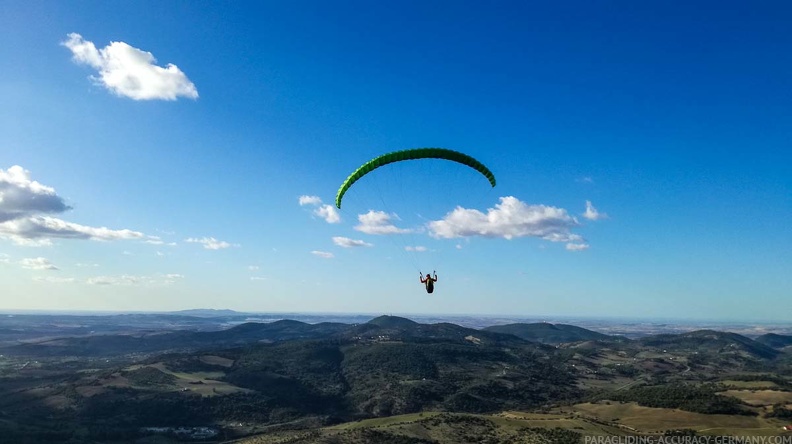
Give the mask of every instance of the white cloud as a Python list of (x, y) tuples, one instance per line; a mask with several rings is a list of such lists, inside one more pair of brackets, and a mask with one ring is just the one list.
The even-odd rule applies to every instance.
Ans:
[(313, 214), (322, 218), (329, 223), (339, 223), (341, 220), (340, 214), (334, 206), (326, 204), (322, 205), (322, 200), (317, 196), (302, 195), (298, 199), (300, 206), (308, 205), (317, 206), (319, 207), (313, 210)]
[(157, 236), (148, 236), (148, 239), (143, 242), (152, 245), (176, 246), (177, 244), (174, 242), (167, 242), (167, 243)]
[(339, 223), (341, 220), (340, 215), (335, 207), (326, 204), (314, 210), (314, 215), (315, 214), (323, 218), (326, 222), (331, 223)]
[(303, 195), (298, 198), (300, 207), (301, 206), (308, 205), (318, 205), (322, 204), (322, 199), (317, 196), (313, 196)]
[(589, 176), (585, 176), (578, 179), (577, 178), (577, 182), (590, 184), (594, 183), (594, 179)]
[(334, 256), (332, 253), (328, 252), (314, 250), (310, 253), (320, 257), (328, 259), (333, 258)]
[(49, 213), (60, 213), (71, 209), (55, 191), (52, 187), (45, 186), (36, 181), (31, 180), (30, 172), (15, 164), (7, 170), (0, 169), (0, 223), (26, 218), (34, 214)]
[(180, 274), (167, 274), (164, 276), (168, 279), (180, 279), (184, 278), (184, 275)]
[(340, 246), (345, 248), (358, 247), (369, 247), (373, 246), (373, 245), (362, 240), (354, 240), (350, 238), (337, 236), (332, 238), (335, 245)]
[(198, 98), (197, 88), (176, 65), (168, 63), (165, 68), (155, 65), (156, 59), (151, 53), (135, 48), (124, 42), (113, 42), (101, 49), (97, 49), (93, 42), (84, 40), (80, 34), (70, 33), (67, 40), (61, 44), (71, 50), (75, 62), (88, 65), (97, 70), (100, 77), (90, 77), (94, 82), (121, 97), (126, 97), (136, 100), (175, 100), (179, 97)]
[(0, 237), (11, 239), (16, 244), (26, 246), (52, 246), (51, 238), (84, 239), (106, 241), (144, 238), (143, 233), (126, 229), (115, 230), (104, 227), (91, 227), (69, 222), (47, 215), (54, 213), (62, 213), (72, 208), (65, 204), (63, 198), (57, 195), (54, 189), (31, 179), (30, 172), (15, 164), (7, 170), (0, 169)]
[(255, 271), (259, 270), (260, 267), (255, 265), (253, 265), (246, 267), (251, 271)]
[(405, 249), (406, 251), (423, 252), (427, 251), (427, 248), (424, 246), (406, 246)]
[(26, 258), (19, 261), (20, 264), (23, 268), (37, 270), (58, 270), (58, 268), (54, 265), (47, 259), (43, 257), (38, 257), (36, 258)]
[(113, 230), (106, 227), (90, 227), (47, 216), (33, 216), (27, 218), (8, 221), (0, 224), (0, 232), (15, 238), (30, 240), (41, 238), (47, 239), (52, 237), (74, 239), (86, 239), (104, 241), (137, 239), (144, 237), (143, 233), (126, 229), (120, 230)]
[(567, 243), (566, 245), (566, 249), (570, 251), (581, 251), (585, 250), (589, 248), (589, 245), (584, 243)]
[(213, 237), (205, 237), (201, 238), (189, 238), (184, 241), (191, 243), (198, 243), (203, 244), (203, 248), (211, 250), (216, 250), (228, 248), (232, 246), (240, 246), (237, 244), (231, 244), (227, 242), (218, 240)]
[(74, 278), (60, 277), (46, 276), (34, 276), (33, 280), (42, 282), (57, 283), (72, 283), (77, 280)]
[(579, 225), (578, 221), (567, 213), (564, 209), (542, 205), (529, 205), (511, 196), (500, 198), (500, 203), (488, 209), (486, 214), (474, 209), (467, 209), (458, 207), (449, 213), (441, 220), (433, 221), (428, 224), (431, 235), (438, 238), (453, 238), (477, 236), (494, 238), (499, 237), (507, 239), (530, 236), (554, 242), (566, 242), (583, 240), (581, 236), (571, 233), (571, 230)]
[(595, 221), (596, 220), (606, 219), (608, 217), (606, 213), (601, 213), (593, 206), (591, 202), (587, 200), (586, 203), (586, 210), (582, 215), (587, 219)]
[(358, 219), (360, 224), (354, 227), (355, 230), (368, 234), (380, 235), (408, 233), (412, 231), (408, 229), (402, 229), (397, 227), (391, 223), (391, 218), (398, 219), (398, 216), (394, 214), (388, 214), (382, 211), (377, 211), (371, 210), (365, 214), (358, 215)]
[(144, 282), (145, 278), (139, 276), (125, 275), (119, 276), (98, 276), (87, 279), (86, 283), (93, 285), (136, 285)]
[(254, 281), (261, 281), (268, 280), (268, 278), (266, 277), (257, 276), (253, 276), (249, 278), (251, 279), (249, 280)]

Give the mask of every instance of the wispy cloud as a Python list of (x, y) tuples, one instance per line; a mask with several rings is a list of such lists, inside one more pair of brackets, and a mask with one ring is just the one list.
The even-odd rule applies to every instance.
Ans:
[(585, 176), (575, 180), (578, 182), (582, 183), (593, 184), (594, 182), (593, 178), (589, 176)]
[(33, 276), (33, 280), (41, 282), (58, 283), (72, 283), (76, 282), (76, 278), (68, 277), (44, 276)]
[(367, 213), (358, 215), (359, 225), (355, 226), (354, 229), (363, 233), (377, 235), (398, 234), (409, 233), (411, 230), (396, 227), (391, 221), (391, 219), (398, 219), (398, 216), (394, 214), (388, 214), (382, 211), (377, 211), (371, 210)]
[(125, 286), (170, 285), (179, 280), (184, 279), (184, 275), (180, 274), (171, 273), (169, 274), (158, 274), (146, 276), (132, 275), (122, 274), (124, 275), (107, 275), (90, 277), (85, 282), (90, 285), (105, 286)]
[(215, 250), (224, 249), (229, 248), (233, 246), (239, 246), (239, 244), (231, 244), (225, 241), (221, 241), (213, 237), (205, 237), (201, 238), (189, 238), (185, 240), (185, 242), (192, 243), (197, 243), (202, 244), (204, 249)]
[(254, 281), (261, 281), (268, 280), (268, 278), (267, 277), (257, 276), (253, 276), (249, 278), (251, 279), (249, 280)]
[(319, 257), (329, 259), (334, 257), (333, 253), (322, 251), (315, 250), (310, 253)]
[(362, 247), (369, 247), (373, 246), (373, 245), (362, 240), (354, 240), (350, 238), (337, 236), (332, 238), (335, 245), (340, 246), (345, 248)]
[(157, 236), (148, 236), (148, 239), (143, 242), (152, 245), (176, 246), (177, 244), (174, 242), (167, 242), (167, 243)]
[(23, 268), (37, 270), (58, 270), (58, 268), (54, 265), (47, 259), (43, 257), (38, 257), (36, 258), (26, 258), (19, 261), (20, 264)]
[(589, 248), (589, 245), (585, 243), (567, 243), (565, 247), (567, 250), (572, 251), (581, 251), (585, 250)]
[(104, 227), (92, 227), (78, 224), (47, 216), (35, 216), (27, 218), (9, 221), (0, 225), (1, 232), (26, 239), (49, 238), (86, 239), (102, 241), (108, 241), (138, 239), (144, 237), (143, 233), (127, 229), (115, 230)]
[(9, 238), (17, 244), (27, 246), (50, 246), (52, 238), (85, 239), (104, 241), (139, 239), (145, 237), (143, 233), (127, 229), (115, 230), (104, 227), (92, 227), (65, 221), (51, 216), (71, 209), (52, 187), (43, 185), (31, 179), (30, 172), (15, 164), (7, 170), (0, 169), (0, 237)]
[(151, 53), (131, 46), (124, 42), (113, 42), (101, 49), (97, 49), (93, 42), (85, 40), (80, 34), (70, 33), (62, 44), (72, 51), (74, 62), (90, 66), (98, 71), (99, 77), (90, 77), (95, 83), (107, 89), (118, 96), (139, 100), (175, 100), (179, 97), (198, 98), (197, 88), (176, 65), (168, 63), (166, 67), (156, 66), (156, 59)]
[(608, 218), (607, 214), (600, 212), (593, 206), (591, 202), (587, 200), (586, 203), (586, 211), (581, 215), (587, 219), (594, 221)]
[(260, 267), (256, 265), (252, 265), (247, 267), (249, 271), (255, 271), (259, 270)]
[(98, 285), (102, 286), (107, 285), (137, 285), (146, 282), (145, 278), (140, 276), (126, 275), (121, 275), (119, 276), (99, 276), (88, 278), (86, 283), (93, 285)]
[(339, 223), (341, 219), (340, 215), (334, 206), (326, 204), (322, 204), (322, 200), (317, 196), (302, 195), (298, 199), (299, 205), (302, 206), (308, 205), (318, 207), (313, 210), (312, 214), (320, 217), (328, 223)]
[(579, 242), (584, 239), (570, 230), (579, 226), (579, 222), (564, 209), (542, 205), (529, 205), (511, 196), (500, 198), (500, 203), (488, 209), (486, 214), (478, 210), (458, 207), (449, 213), (441, 220), (433, 221), (428, 224), (431, 235), (438, 238), (454, 238), (478, 236), (494, 238), (501, 237), (507, 239), (530, 236), (554, 242)]
[(407, 251), (419, 252), (423, 252), (427, 251), (427, 248), (424, 246), (406, 246), (405, 249)]

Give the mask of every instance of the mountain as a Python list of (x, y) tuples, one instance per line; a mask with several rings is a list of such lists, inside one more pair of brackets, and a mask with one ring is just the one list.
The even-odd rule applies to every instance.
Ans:
[[(86, 421), (99, 417), (117, 429), (128, 429), (134, 424), (192, 424), (214, 411), (221, 418), (232, 418), (236, 422), (278, 423), (315, 418), (321, 422), (349, 421), (361, 418), (435, 410), (481, 413), (534, 408), (549, 403), (579, 398), (581, 393), (573, 373), (565, 367), (557, 367), (549, 356), (555, 349), (538, 350), (536, 345), (516, 338), (509, 346), (443, 339), (405, 337), (402, 342), (347, 339), (295, 340), (201, 353), (158, 355), (122, 371), (106, 372), (80, 378), (67, 392), (93, 394), (83, 397), (76, 407)], [(189, 396), (176, 389), (180, 386), (189, 388), (191, 392), (212, 394), (212, 386), (229, 393), (223, 396)], [(194, 380), (200, 377), (204, 384), (186, 385), (182, 380), (188, 376)], [(169, 383), (169, 374), (178, 376), (178, 381)], [(127, 388), (118, 389), (119, 381), (125, 381)], [(154, 387), (161, 393), (151, 397)]]
[(516, 323), (510, 324), (486, 327), (485, 331), (515, 335), (516, 336), (529, 341), (551, 344), (555, 344), (591, 340), (605, 340), (619, 338), (592, 331), (587, 329), (571, 325), (562, 324), (540, 323)]
[(773, 348), (782, 348), (787, 346), (792, 345), (792, 336), (776, 334), (772, 333), (768, 333), (760, 336), (755, 339), (755, 341)]
[(225, 330), (208, 332), (181, 331), (165, 333), (153, 333), (130, 335), (102, 335), (72, 338), (60, 338), (13, 346), (0, 349), (4, 354), (20, 356), (117, 356), (133, 353), (144, 353), (174, 351), (184, 351), (232, 347), (260, 342), (271, 342), (324, 337), (348, 329), (350, 325), (339, 323), (327, 323), (309, 324), (292, 320), (281, 320), (269, 323), (247, 323), (238, 325)]
[(525, 341), (513, 335), (464, 327), (450, 323), (421, 324), (405, 318), (394, 316), (380, 316), (366, 323), (353, 326), (346, 330), (339, 332), (336, 336), (340, 338), (362, 340), (386, 340), (399, 341), (406, 340), (414, 342), (424, 340), (448, 340), (460, 343), (471, 343), (497, 345), (517, 344), (524, 345)]
[(728, 357), (760, 359), (774, 359), (781, 353), (777, 350), (759, 342), (735, 333), (706, 330), (700, 330), (681, 334), (666, 334), (650, 336), (634, 340), (639, 345), (677, 352), (695, 352), (699, 354), (707, 354), (724, 358)]

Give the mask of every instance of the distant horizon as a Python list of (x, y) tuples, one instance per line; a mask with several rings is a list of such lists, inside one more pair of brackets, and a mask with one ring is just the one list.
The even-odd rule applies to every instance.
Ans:
[(57, 310), (35, 309), (16, 309), (10, 310), (0, 309), (0, 316), (7, 315), (41, 314), (48, 315), (107, 315), (130, 314), (178, 314), (182, 312), (201, 311), (230, 311), (235, 314), (261, 316), (271, 315), (278, 316), (296, 315), (301, 316), (322, 316), (353, 317), (370, 316), (374, 318), (382, 316), (393, 316), (407, 318), (411, 316), (422, 318), (470, 318), (535, 321), (536, 323), (549, 322), (545, 319), (592, 321), (650, 322), (654, 324), (673, 323), (684, 325), (700, 323), (734, 325), (785, 325), (792, 326), (792, 320), (787, 319), (769, 320), (761, 319), (755, 320), (747, 319), (677, 318), (661, 317), (597, 316), (564, 315), (550, 314), (545, 315), (485, 314), (455, 313), (403, 313), (389, 312), (385, 313), (367, 312), (338, 312), (326, 311), (322, 312), (302, 311), (241, 311), (233, 309), (205, 308), (184, 309), (164, 311), (152, 310)]

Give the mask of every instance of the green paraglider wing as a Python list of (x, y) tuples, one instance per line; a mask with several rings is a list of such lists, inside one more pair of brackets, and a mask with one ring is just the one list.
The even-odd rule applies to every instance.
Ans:
[(456, 151), (442, 148), (418, 148), (391, 152), (377, 157), (367, 162), (355, 170), (342, 184), (337, 193), (335, 204), (340, 209), (343, 196), (354, 183), (362, 177), (372, 171), (382, 166), (392, 163), (401, 161), (432, 158), (437, 159), (444, 159), (460, 163), (468, 166), (479, 172), (487, 178), (493, 187), (497, 184), (494, 175), (487, 167), (477, 160), (470, 156)]

